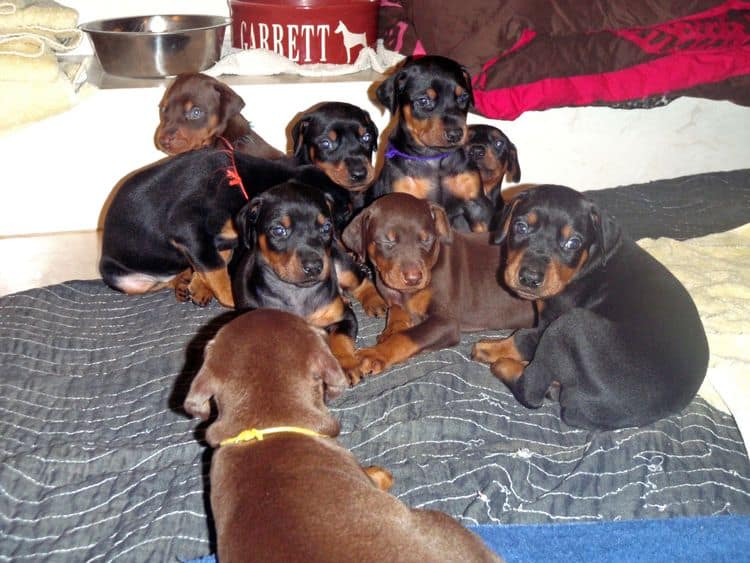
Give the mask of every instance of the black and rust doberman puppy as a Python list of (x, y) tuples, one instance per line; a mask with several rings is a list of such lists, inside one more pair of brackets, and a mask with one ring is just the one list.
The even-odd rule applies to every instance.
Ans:
[(696, 307), (682, 284), (661, 264), (622, 233), (614, 221), (576, 191), (566, 187), (545, 185), (520, 193), (506, 206), (501, 229), (495, 233), (495, 242), (502, 245), (505, 264), (504, 281), (518, 296), (537, 302), (541, 317), (536, 328), (517, 331), (510, 339), (478, 342), (472, 352), (477, 360), (491, 363), (492, 372), (506, 383), (520, 402), (531, 408), (539, 407), (551, 385), (559, 396), (563, 420), (570, 425), (590, 429), (611, 429), (644, 425), (679, 411), (693, 399), (706, 374), (708, 355), (707, 340)]
[(205, 147), (224, 148), (225, 140), (240, 152), (261, 158), (276, 159), (282, 158), (286, 155), (269, 144), (255, 131), (241, 114), (245, 101), (227, 85), (212, 77), (199, 73), (185, 73), (177, 76), (167, 88), (159, 105), (160, 122), (154, 136), (156, 147), (169, 155), (173, 155)]
[(473, 92), (468, 71), (453, 60), (438, 56), (426, 56), (417, 58), (410, 58), (376, 89), (377, 99), (397, 118), (390, 136), (382, 171), (372, 190), (372, 199), (389, 192), (404, 193), (435, 202), (444, 207), (453, 226), (459, 229), (486, 232), (493, 213), (492, 204), (483, 192), (478, 166), (468, 157), (464, 147), (467, 137), (466, 116), (473, 103)]
[(452, 346), (459, 343), (461, 331), (533, 327), (535, 313), (531, 303), (512, 295), (499, 284), (497, 278), (500, 262), (496, 248), (489, 243), (487, 234), (458, 232), (451, 229), (445, 211), (437, 204), (402, 193), (381, 196), (352, 220), (343, 233), (344, 244), (372, 264), (376, 274), (376, 287), (389, 306), (386, 327), (374, 347), (357, 350), (361, 375), (376, 374), (421, 352)]
[(410, 508), (385, 491), (391, 484), (390, 473), (379, 467), (363, 468), (355, 457), (335, 440), (341, 428), (326, 406), (325, 400), (339, 395), (348, 382), (326, 345), (322, 331), (306, 324), (301, 318), (282, 311), (260, 309), (241, 315), (224, 326), (207, 346), (203, 364), (192, 384), (183, 406), (187, 412), (206, 420), (216, 415), (204, 434), (208, 444), (214, 448), (210, 471), (210, 504), (216, 528), (218, 560), (224, 563), (252, 561), (275, 562), (306, 561), (355, 561), (359, 562), (414, 561), (496, 562), (500, 559), (483, 544), (482, 540), (443, 512)]
[(360, 380), (352, 370), (357, 364), (354, 354), (358, 325), (354, 312), (340, 291), (347, 291), (360, 301), (368, 314), (385, 315), (385, 304), (372, 283), (341, 245), (334, 230), (329, 201), (320, 190), (292, 181), (274, 187), (253, 198), (239, 213), (236, 223), (241, 241), (230, 268), (235, 307), (241, 310), (263, 308), (281, 309), (305, 318), (312, 325), (326, 329), (330, 335), (329, 341), (331, 349), (348, 375), (354, 373), (353, 384)]
[(332, 181), (351, 192), (355, 212), (364, 207), (364, 193), (375, 180), (375, 171), (372, 164), (372, 156), (377, 147), (378, 129), (366, 111), (354, 105), (341, 102), (324, 102), (303, 113), (294, 123), (291, 132), (295, 160), (297, 164), (313, 164), (322, 169)]
[(481, 124), (468, 125), (468, 138), (466, 150), (470, 158), (477, 164), (481, 177), (483, 190), (486, 196), (491, 200), (495, 210), (502, 210), (504, 204), (501, 192), (503, 179), (510, 182), (518, 183), (521, 178), (521, 171), (516, 147), (501, 130), (493, 126)]
[(256, 158), (236, 152), (203, 149), (184, 153), (162, 160), (127, 177), (117, 188), (106, 212), (103, 228), (102, 254), (99, 269), (104, 281), (112, 287), (129, 294), (137, 294), (172, 287), (180, 301), (191, 300), (199, 305), (205, 305), (215, 296), (223, 306), (233, 307), (230, 279), (226, 267), (237, 242), (237, 233), (234, 223), (235, 216), (251, 197), (271, 187), (291, 179), (297, 179), (329, 194), (334, 198), (333, 217), (338, 229), (348, 222), (350, 213), (348, 192), (334, 184), (317, 168), (310, 166), (296, 167), (282, 162)]

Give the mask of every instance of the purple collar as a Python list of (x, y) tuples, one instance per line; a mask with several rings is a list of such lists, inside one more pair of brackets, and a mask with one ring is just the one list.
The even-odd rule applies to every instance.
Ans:
[(420, 156), (408, 154), (400, 151), (391, 145), (389, 145), (387, 150), (384, 155), (386, 159), (391, 159), (397, 156), (408, 160), (423, 161), (427, 161), (438, 160), (446, 157), (451, 155), (453, 151), (431, 156)]

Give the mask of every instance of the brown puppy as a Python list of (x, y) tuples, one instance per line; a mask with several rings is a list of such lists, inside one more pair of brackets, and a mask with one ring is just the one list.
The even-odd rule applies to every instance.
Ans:
[(459, 343), (461, 331), (531, 327), (534, 321), (534, 310), (531, 303), (513, 296), (498, 284), (500, 257), (489, 241), (488, 235), (479, 233), (462, 233), (451, 230), (445, 211), (437, 204), (402, 193), (382, 196), (353, 219), (344, 231), (342, 239), (345, 245), (373, 265), (376, 275), (376, 286), (389, 306), (386, 326), (376, 346), (359, 350), (361, 375), (375, 374), (420, 352), (452, 346)]
[(216, 526), (218, 559), (223, 563), (252, 561), (275, 562), (302, 561), (499, 561), (480, 539), (442, 512), (411, 509), (383, 490), (390, 485), (388, 472), (379, 468), (363, 469), (352, 454), (334, 441), (340, 426), (325, 406), (324, 398), (338, 395), (349, 383), (325, 344), (323, 332), (306, 324), (301, 318), (278, 310), (260, 309), (240, 316), (221, 329), (207, 348), (205, 362), (192, 384), (184, 405), (187, 412), (205, 419), (211, 414), (210, 400), (214, 402), (218, 416), (205, 433), (207, 442), (215, 448), (210, 470), (211, 506)]
[(155, 143), (158, 149), (168, 154), (173, 155), (204, 147), (226, 148), (222, 137), (232, 144), (236, 150), (259, 158), (278, 159), (284, 157), (284, 153), (271, 146), (252, 129), (249, 123), (240, 113), (246, 104), (241, 97), (225, 84), (208, 75), (197, 73), (187, 73), (177, 76), (167, 89), (160, 104), (160, 122), (155, 133)]

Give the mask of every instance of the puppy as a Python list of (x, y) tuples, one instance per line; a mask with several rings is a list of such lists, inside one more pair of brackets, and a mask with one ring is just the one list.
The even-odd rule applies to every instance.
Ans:
[(329, 343), (334, 354), (354, 383), (358, 382), (354, 349), (358, 326), (356, 317), (349, 303), (342, 298), (341, 290), (348, 291), (361, 301), (368, 314), (385, 315), (385, 304), (371, 282), (345, 251), (336, 237), (329, 202), (322, 192), (301, 183), (290, 181), (270, 189), (252, 199), (239, 213), (236, 223), (242, 241), (232, 265), (232, 284), (235, 307), (242, 310), (267, 307), (285, 310), (303, 317), (313, 325), (326, 329), (330, 334)]
[(477, 164), (481, 176), (483, 191), (492, 203), (495, 210), (501, 210), (503, 206), (503, 199), (501, 193), (503, 178), (509, 182), (519, 183), (521, 176), (521, 170), (516, 147), (500, 129), (489, 125), (469, 125), (468, 130), (468, 138), (466, 150), (470, 159)]
[(99, 269), (103, 279), (109, 286), (129, 294), (137, 294), (172, 287), (179, 301), (189, 300), (204, 307), (214, 296), (226, 307), (234, 307), (227, 265), (238, 242), (234, 218), (249, 199), (271, 187), (291, 179), (296, 179), (328, 194), (333, 201), (333, 217), (338, 229), (350, 219), (349, 196), (317, 168), (311, 166), (295, 167), (281, 162), (256, 158), (236, 152), (204, 149), (183, 153), (148, 166), (124, 179), (116, 189), (105, 215)]
[(166, 90), (160, 104), (160, 122), (155, 133), (155, 144), (158, 149), (170, 155), (206, 147), (224, 148), (225, 139), (236, 149), (244, 153), (261, 158), (276, 159), (284, 157), (283, 153), (270, 145), (252, 129), (249, 123), (240, 113), (246, 104), (241, 97), (225, 84), (208, 75), (197, 73), (186, 73), (177, 76)]
[(356, 106), (340, 102), (324, 102), (303, 113), (293, 125), (291, 135), (294, 148), (294, 157), (297, 164), (313, 164), (325, 171), (332, 181), (356, 194), (362, 194), (374, 181), (375, 173), (372, 163), (372, 155), (377, 147), (378, 130), (367, 112)]
[(419, 58), (410, 58), (376, 89), (378, 101), (397, 119), (390, 135), (382, 171), (372, 191), (373, 199), (385, 193), (405, 193), (435, 202), (444, 207), (454, 228), (479, 232), (486, 231), (493, 212), (492, 204), (483, 192), (479, 170), (463, 148), (467, 138), (466, 116), (474, 101), (469, 72), (453, 60), (438, 56), (427, 56)]
[(615, 222), (579, 193), (567, 187), (543, 185), (517, 195), (506, 208), (501, 227), (494, 236), (494, 243), (502, 245), (505, 266), (503, 280), (516, 295), (538, 303), (541, 313), (537, 328), (517, 331), (510, 339), (477, 342), (473, 351), (474, 358), (491, 364), (492, 372), (505, 382), (520, 402), (531, 408), (539, 407), (551, 386), (559, 396), (562, 419), (569, 425), (594, 430), (604, 430), (644, 425), (682, 410), (694, 397), (705, 376), (708, 360), (707, 340), (696, 307), (686, 290), (666, 268), (621, 233)]
[(438, 349), (458, 344), (461, 331), (531, 327), (534, 321), (534, 310), (531, 303), (511, 295), (497, 281), (500, 260), (496, 250), (490, 245), (486, 234), (452, 232), (445, 211), (437, 204), (416, 198), (408, 194), (398, 193), (382, 196), (353, 219), (343, 232), (343, 241), (346, 246), (373, 265), (376, 276), (376, 287), (388, 305), (387, 324), (375, 347), (358, 350), (361, 375), (376, 374), (423, 351)]
[(218, 560), (224, 563), (253, 561), (274, 562), (305, 561), (500, 561), (479, 539), (447, 515), (436, 511), (411, 509), (380, 488), (390, 486), (390, 475), (381, 468), (363, 469), (353, 455), (336, 442), (340, 427), (323, 402), (340, 394), (348, 382), (326, 345), (323, 332), (306, 324), (301, 318), (282, 311), (259, 309), (240, 316), (222, 328), (206, 348), (205, 359), (183, 404), (186, 411), (207, 421), (214, 405), (216, 417), (205, 433), (206, 442), (214, 448), (210, 472), (210, 502), (216, 528)]

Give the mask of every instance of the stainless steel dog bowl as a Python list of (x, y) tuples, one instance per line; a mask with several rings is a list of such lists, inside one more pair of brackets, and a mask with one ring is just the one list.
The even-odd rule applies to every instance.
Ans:
[(101, 20), (81, 24), (79, 28), (89, 35), (96, 55), (104, 71), (114, 75), (138, 78), (171, 76), (185, 72), (198, 72), (212, 66), (220, 57), (226, 28), (232, 19), (219, 16), (199, 15), (152, 15)]

